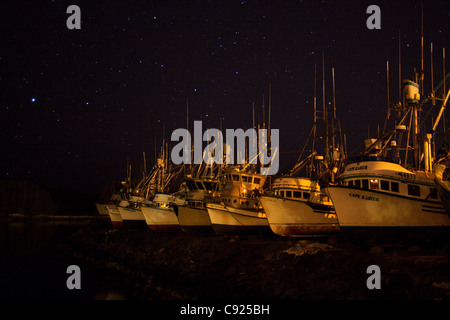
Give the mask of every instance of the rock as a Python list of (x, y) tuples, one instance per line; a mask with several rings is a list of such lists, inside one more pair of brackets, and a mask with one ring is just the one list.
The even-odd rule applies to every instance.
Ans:
[(327, 244), (306, 240), (300, 240), (293, 246), (283, 251), (284, 252), (289, 254), (293, 254), (297, 256), (301, 256), (305, 254), (312, 255), (317, 254), (315, 253), (333, 250), (333, 247)]

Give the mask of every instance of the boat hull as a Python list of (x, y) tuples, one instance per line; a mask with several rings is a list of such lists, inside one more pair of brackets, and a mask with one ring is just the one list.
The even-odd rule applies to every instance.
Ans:
[(437, 164), (434, 169), (435, 177), (435, 184), (438, 191), (439, 195), (446, 210), (448, 215), (450, 215), (450, 187), (449, 182), (448, 180), (444, 180), (444, 174), (446, 167), (445, 165)]
[(208, 212), (206, 208), (198, 208), (187, 206), (174, 206), (174, 210), (177, 215), (179, 223), (183, 231), (197, 233), (195, 232), (204, 233), (212, 233), (213, 231), (210, 219)]
[(107, 215), (105, 216), (109, 215), (107, 205), (108, 207), (108, 204), (104, 204), (96, 203), (96, 208), (99, 214), (102, 215)]
[(334, 205), (341, 228), (350, 227), (450, 227), (450, 219), (440, 201), (431, 201), (419, 199), (369, 190), (358, 189), (344, 186), (331, 186), (326, 189)]
[(288, 236), (295, 237), (317, 235), (325, 235), (339, 232), (340, 229), (338, 220), (332, 206), (322, 205), (309, 205), (305, 202), (277, 197), (267, 196), (261, 196), (261, 202), (264, 208), (271, 230), (276, 234), (282, 236)]
[(260, 212), (236, 208), (219, 204), (212, 203), (206, 204), (212, 227), (216, 233), (220, 234), (227, 233), (231, 233), (250, 232), (254, 231), (261, 232), (270, 230), (269, 228), (269, 224), (266, 217)]
[(107, 209), (112, 225), (117, 228), (123, 228), (125, 225), (119, 212), (117, 205), (109, 205), (108, 204)]
[(180, 230), (180, 225), (177, 216), (172, 208), (163, 208), (143, 206), (141, 209), (143, 215), (146, 223), (149, 228), (153, 231), (162, 232), (172, 232)]
[(119, 212), (123, 222), (126, 227), (140, 227), (145, 226), (144, 221), (145, 223), (145, 220), (140, 209), (138, 208), (127, 208), (119, 206), (117, 206), (117, 208)]

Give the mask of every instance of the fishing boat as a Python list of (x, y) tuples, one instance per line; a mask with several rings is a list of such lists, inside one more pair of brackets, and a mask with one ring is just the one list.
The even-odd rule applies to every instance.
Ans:
[[(338, 221), (333, 204), (326, 193), (322, 190), (321, 185), (326, 185), (331, 182), (341, 166), (341, 162), (344, 157), (342, 143), (337, 143), (340, 137), (339, 123), (336, 116), (336, 105), (333, 103), (333, 117), (328, 117), (328, 110), (323, 95), (323, 109), (319, 111), (316, 105), (316, 95), (314, 91), (314, 117), (311, 131), (303, 149), (307, 146), (310, 138), (312, 137), (312, 150), (308, 156), (302, 159), (302, 152), (296, 164), (287, 174), (275, 180), (271, 187), (271, 191), (261, 195), (260, 199), (267, 217), (271, 229), (276, 235), (292, 237), (326, 235), (334, 233), (340, 230)], [(319, 118), (323, 121), (322, 131), (324, 139), (319, 140), (325, 145), (319, 146), (316, 139), (317, 128)], [(325, 150), (325, 157), (317, 154), (318, 149)], [(297, 176), (304, 168), (308, 168), (303, 176)], [(333, 102), (334, 100), (334, 67), (332, 71), (333, 79)], [(321, 117), (317, 116), (321, 111)], [(327, 131), (331, 128), (331, 134)]]
[(114, 204), (112, 204), (106, 206), (108, 214), (110, 218), (112, 225), (117, 228), (123, 228), (126, 226), (125, 225), (118, 209), (118, 206)]
[(99, 214), (100, 215), (108, 215), (108, 207), (107, 209), (108, 204), (98, 203), (96, 203), (96, 207), (97, 211)]
[(173, 205), (183, 205), (185, 201), (183, 197), (185, 188), (183, 184), (175, 194), (170, 192), (170, 183), (181, 173), (182, 167), (177, 170), (168, 163), (167, 153), (168, 144), (163, 143), (160, 154), (160, 156), (157, 160), (156, 169), (154, 177), (155, 184), (154, 187), (155, 194), (152, 200), (140, 206), (140, 212), (147, 226), (154, 231), (175, 231), (180, 230), (178, 219), (173, 209)]
[(439, 197), (434, 184), (434, 175), (430, 172), (409, 170), (396, 163), (389, 162), (380, 158), (361, 158), (347, 165), (338, 185), (328, 187), (327, 190), (335, 206), (341, 227), (415, 227), (450, 226), (450, 221)]
[(186, 186), (188, 190), (185, 196), (185, 205), (179, 205), (175, 204), (173, 207), (174, 211), (178, 218), (178, 221), (183, 231), (190, 232), (199, 232), (204, 233), (213, 232), (213, 231), (209, 215), (206, 207), (207, 199), (209, 199), (217, 188), (218, 181), (212, 177), (207, 177), (193, 178), (189, 176), (185, 179)]
[(141, 227), (146, 225), (144, 216), (140, 208), (145, 205), (150, 205), (156, 189), (155, 185), (158, 172), (158, 168), (156, 164), (148, 173), (146, 167), (145, 153), (143, 153), (144, 159), (144, 169), (141, 178), (138, 180), (132, 181), (131, 174), (131, 165), (127, 164), (127, 174), (125, 179), (121, 183), (123, 187), (118, 194), (121, 200), (119, 202), (119, 198), (113, 203), (107, 206), (109, 215), (111, 219), (112, 224), (117, 227)]
[(184, 205), (185, 202), (183, 198), (177, 196), (177, 194), (171, 194), (167, 193), (157, 192), (151, 203), (140, 207), (140, 209), (147, 225), (151, 230), (156, 231), (171, 232), (180, 230), (180, 227), (177, 216), (173, 209), (173, 205)]
[(435, 177), (435, 184), (438, 191), (439, 196), (448, 214), (450, 215), (450, 171), (449, 166), (444, 163), (443, 160), (448, 160), (449, 153), (447, 150), (446, 155), (443, 159), (442, 157), (442, 162), (438, 162), (433, 166), (433, 170)]
[(122, 190), (118, 192), (113, 192), (107, 201), (103, 202), (97, 202), (96, 205), (97, 212), (101, 215), (106, 215), (107, 217), (109, 213), (107, 207), (113, 205), (117, 205), (123, 198), (123, 194)]
[(118, 210), (123, 222), (129, 225), (141, 226), (145, 220), (141, 210), (139, 209), (146, 203), (151, 203), (146, 198), (132, 195), (128, 200), (122, 200), (117, 207)]
[(127, 225), (135, 224), (133, 223), (129, 224), (123, 219), (118, 207), (124, 208), (124, 214), (126, 214), (125, 209), (129, 209), (130, 205), (128, 201), (132, 192), (131, 179), (131, 167), (127, 166), (127, 175), (125, 180), (121, 182), (122, 188), (118, 193), (114, 193), (111, 198), (108, 204), (104, 205), (104, 209), (105, 208), (113, 226), (117, 228), (123, 228)]
[(272, 186), (274, 195), (262, 195), (260, 198), (271, 229), (276, 234), (282, 236), (305, 236), (331, 234), (340, 230), (338, 221), (333, 204), (327, 195), (322, 191), (318, 182), (304, 177), (283, 177), (275, 180)]
[(270, 231), (268, 221), (266, 215), (258, 198), (259, 194), (263, 192), (263, 186), (266, 180), (267, 176), (256, 173), (241, 171), (237, 168), (233, 168), (224, 172), (221, 176), (223, 187), (220, 192), (220, 195), (215, 197), (213, 202), (206, 204), (211, 224), (215, 232), (219, 234), (234, 232), (263, 231)]
[(145, 169), (139, 182), (133, 187), (131, 187), (131, 178), (127, 178), (128, 183), (124, 183), (124, 185), (128, 186), (128, 197), (120, 201), (117, 208), (124, 224), (131, 226), (145, 226), (145, 219), (141, 209), (142, 206), (149, 205), (151, 204), (151, 199), (154, 193), (154, 183), (157, 172), (156, 168), (149, 174), (147, 174)]
[[(398, 104), (395, 111), (402, 117), (393, 130), (386, 131), (379, 139), (366, 139), (366, 148), (360, 157), (348, 159), (344, 172), (339, 178), (337, 184), (328, 186), (326, 190), (334, 204), (341, 228), (371, 227), (386, 228), (431, 227), (450, 227), (450, 221), (435, 185), (435, 175), (432, 171), (433, 162), (431, 145), (432, 139), (432, 133), (428, 133), (421, 139), (418, 112), (429, 100), (425, 99), (420, 102), (419, 87), (416, 81), (404, 80), (404, 104)], [(406, 134), (408, 115), (411, 131), (407, 131), (406, 148), (398, 147), (395, 138)], [(439, 114), (430, 132), (435, 131), (448, 99), (448, 92)], [(407, 161), (407, 156), (412, 151), (412, 163)], [(405, 159), (400, 158), (400, 151), (405, 151)], [(412, 136), (413, 146), (409, 145), (409, 136)], [(419, 142), (423, 140), (423, 148)]]

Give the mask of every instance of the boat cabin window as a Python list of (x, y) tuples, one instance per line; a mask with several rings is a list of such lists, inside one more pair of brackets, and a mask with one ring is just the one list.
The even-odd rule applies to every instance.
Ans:
[(239, 180), (239, 175), (235, 174), (232, 175), (233, 181), (239, 181), (240, 179)]
[(353, 180), (348, 180), (348, 186), (353, 186), (354, 184)]
[(416, 196), (420, 196), (420, 187), (416, 185), (408, 184), (408, 195)]
[(198, 189), (200, 190), (204, 190), (205, 188), (201, 182), (199, 181), (195, 181), (195, 183)]
[(430, 192), (429, 197), (431, 199), (436, 199), (438, 198), (437, 189), (434, 188), (430, 188)]
[(382, 179), (380, 183), (381, 187), (381, 190), (384, 190), (389, 191), (390, 190), (389, 185), (389, 181), (383, 180)]
[(212, 183), (208, 181), (203, 181), (203, 185), (205, 186), (207, 190), (212, 190)]
[(187, 184), (189, 190), (195, 190), (197, 189), (195, 185), (192, 180), (186, 180), (186, 184)]
[(288, 190), (290, 191), (286, 191), (286, 197), (290, 197), (291, 199), (292, 195), (292, 191)]
[(260, 182), (260, 178), (256, 178), (255, 176), (253, 183), (255, 184), (259, 184)]
[(301, 198), (302, 194), (300, 191), (293, 191), (293, 197), (296, 198)]
[(391, 180), (391, 191), (394, 192), (399, 192), (399, 183), (395, 182), (392, 182)]
[(368, 189), (369, 187), (369, 183), (368, 179), (362, 179), (362, 188), (364, 189)]
[(379, 188), (379, 180), (377, 179), (370, 179), (370, 181), (369, 188), (371, 189), (378, 190)]
[(359, 188), (361, 188), (361, 182), (362, 181), (358, 180), (353, 181), (355, 182), (355, 186)]
[(231, 178), (231, 174), (227, 174), (226, 177), (227, 180), (231, 181), (232, 179)]
[(305, 199), (309, 199), (310, 197), (310, 193), (308, 192), (303, 192), (303, 198)]
[[(251, 180), (251, 177), (250, 177), (243, 175), (242, 176), (242, 182), (247, 182), (251, 182)], [(247, 179), (249, 178), (250, 178), (250, 179)], [(249, 181), (247, 180), (250, 180), (250, 181)]]
[(279, 193), (280, 196), (283, 197), (284, 197), (285, 193), (284, 190), (280, 190)]

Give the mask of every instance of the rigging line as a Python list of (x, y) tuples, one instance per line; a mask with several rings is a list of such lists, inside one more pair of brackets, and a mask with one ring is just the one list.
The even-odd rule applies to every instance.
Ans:
[(304, 145), (299, 156), (297, 160), (297, 162), (299, 162), (307, 145), (310, 138), (314, 129), (314, 126), (313, 126)]

